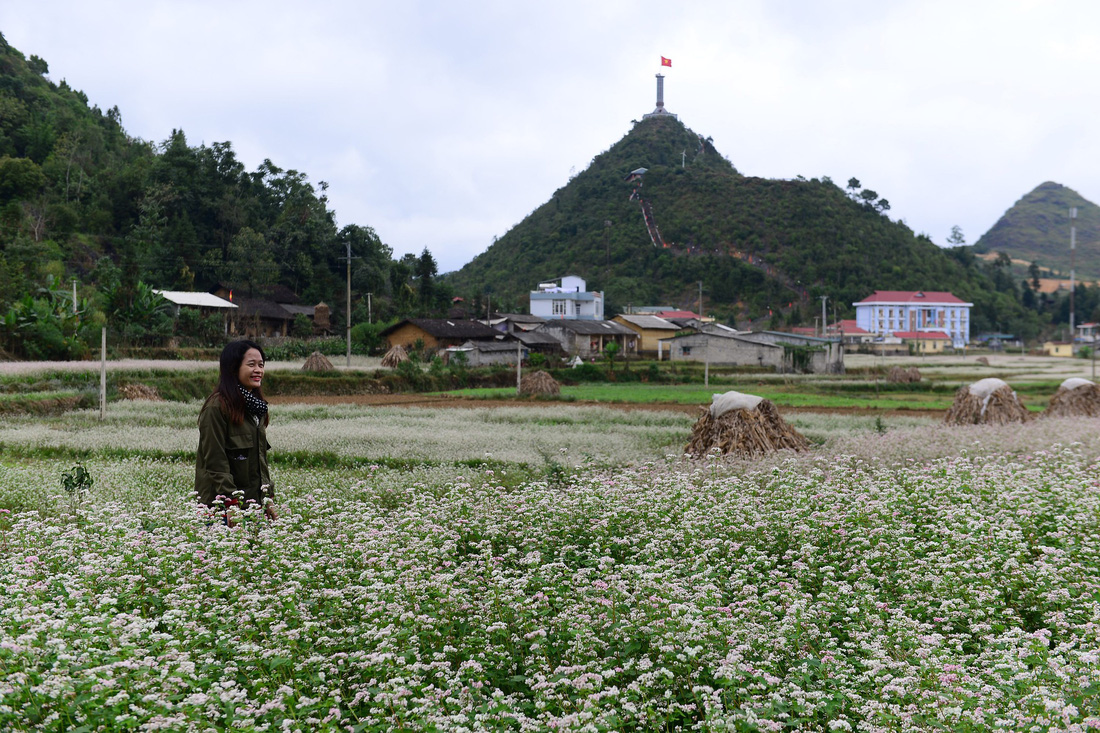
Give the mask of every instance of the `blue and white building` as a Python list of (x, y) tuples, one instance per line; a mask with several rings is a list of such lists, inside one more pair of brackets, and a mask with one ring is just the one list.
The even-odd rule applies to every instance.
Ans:
[(530, 292), (530, 314), (549, 320), (604, 320), (604, 303), (603, 294), (599, 292), (587, 292), (585, 279), (576, 276), (568, 275), (557, 280), (540, 283), (537, 290)]
[(919, 291), (875, 291), (873, 295), (853, 304), (856, 309), (856, 325), (861, 329), (879, 336), (888, 336), (900, 333), (929, 332), (941, 332), (947, 334), (953, 348), (963, 348), (969, 343), (970, 313), (973, 304), (963, 301), (949, 292)]

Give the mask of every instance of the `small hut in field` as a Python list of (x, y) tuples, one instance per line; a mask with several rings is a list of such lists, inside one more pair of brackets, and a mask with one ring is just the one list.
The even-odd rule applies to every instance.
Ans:
[(402, 345), (398, 344), (390, 349), (384, 356), (381, 361), (381, 366), (389, 368), (396, 368), (401, 362), (409, 361), (410, 357)]
[(1051, 398), (1043, 416), (1050, 417), (1068, 417), (1073, 416), (1100, 417), (1100, 386), (1086, 379), (1080, 378), (1071, 378), (1063, 381), (1058, 390)]
[(809, 451), (809, 444), (806, 438), (780, 417), (774, 403), (760, 397), (731, 391), (723, 394), (714, 394), (710, 408), (703, 408), (703, 413), (693, 427), (690, 441), (684, 451), (692, 457), (699, 458), (714, 452), (724, 455), (734, 455), (740, 457), (754, 457), (782, 450)]
[(314, 351), (306, 360), (302, 367), (303, 371), (317, 372), (324, 371), (332, 371), (334, 367), (330, 360), (318, 351)]
[(1008, 384), (998, 378), (986, 378), (958, 389), (954, 400), (945, 417), (945, 423), (956, 425), (993, 424), (999, 425), (1025, 422), (1031, 419), (1031, 415)]
[(560, 395), (560, 385), (549, 373), (540, 370), (522, 377), (520, 381), (519, 393), (522, 395)]

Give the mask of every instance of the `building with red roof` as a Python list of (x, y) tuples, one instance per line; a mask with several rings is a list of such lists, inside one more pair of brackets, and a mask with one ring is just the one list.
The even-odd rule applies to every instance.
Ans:
[(949, 292), (937, 291), (875, 291), (871, 296), (853, 304), (856, 309), (856, 325), (863, 330), (882, 336), (891, 335), (898, 336), (902, 333), (921, 334), (922, 339), (929, 342), (940, 342), (939, 338), (932, 338), (929, 334), (945, 334), (954, 348), (963, 348), (969, 341), (970, 318), (968, 313), (973, 304), (963, 301)]

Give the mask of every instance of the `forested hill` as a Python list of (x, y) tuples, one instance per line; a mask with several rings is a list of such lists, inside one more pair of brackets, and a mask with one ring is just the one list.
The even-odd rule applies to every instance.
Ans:
[[(103, 321), (111, 322), (110, 337), (125, 345), (163, 343), (169, 336), (188, 337), (163, 314), (165, 304), (150, 289), (206, 290), (221, 281), (237, 285), (238, 292), (260, 294), (280, 284), (309, 305), (325, 299), (332, 307), (337, 327), (343, 326), (345, 265), (343, 258), (350, 244), (354, 260), (353, 293), (362, 321), (366, 320), (366, 292), (374, 294), (374, 318), (437, 312), (445, 307), (445, 293), (431, 286), (436, 266), (429, 252), (396, 260), (370, 227), (351, 225), (337, 230), (334, 213), (328, 209), (324, 183), (312, 184), (304, 173), (282, 169), (268, 159), (251, 172), (237, 159), (230, 141), (191, 147), (182, 130), (173, 130), (164, 141), (156, 144), (128, 136), (122, 125), (122, 113), (114, 106), (105, 113), (64, 81), (50, 81), (48, 62), (33, 55), (28, 58), (0, 37), (0, 357), (61, 358), (84, 355)], [(78, 314), (72, 316), (71, 279), (78, 280)]]
[[(880, 289), (948, 290), (977, 304), (975, 323), (982, 323), (982, 313), (1019, 313), (1015, 295), (998, 298), (993, 282), (965, 250), (951, 254), (888, 216), (889, 203), (853, 179), (845, 190), (826, 180), (774, 180), (743, 176), (706, 140), (672, 118), (649, 118), (635, 124), (632, 130), (474, 260), (448, 277), (457, 292), (491, 292), (503, 302), (521, 303), (537, 282), (573, 273), (587, 279), (591, 290), (604, 290), (612, 307), (662, 304), (693, 308), (697, 302), (699, 281), (703, 283), (705, 309), (737, 322), (783, 309), (787, 321), (811, 320), (824, 294), (837, 306), (838, 317), (851, 313), (850, 304)], [(646, 168), (636, 197), (630, 198), (636, 182), (625, 180), (637, 168)], [(656, 243), (647, 226), (646, 205), (662, 241)]]
[(1003, 252), (1013, 259), (1028, 263), (1035, 262), (1040, 268), (1056, 271), (1068, 276), (1071, 264), (1069, 208), (1077, 206), (1075, 270), (1079, 278), (1100, 279), (1100, 207), (1066, 186), (1048, 180), (1024, 196), (1005, 212), (992, 228), (977, 241), (974, 248), (979, 253)]

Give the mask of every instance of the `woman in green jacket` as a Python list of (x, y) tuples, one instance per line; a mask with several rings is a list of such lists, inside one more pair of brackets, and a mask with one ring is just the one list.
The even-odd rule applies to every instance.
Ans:
[[(269, 421), (267, 403), (262, 396), (261, 385), (264, 372), (265, 356), (259, 345), (246, 339), (227, 344), (221, 353), (219, 382), (216, 389), (206, 400), (199, 414), (199, 443), (197, 455), (195, 486), (199, 501), (210, 507), (228, 508), (232, 506), (246, 507), (250, 504), (263, 506), (265, 515), (271, 520), (277, 517), (273, 503), (274, 489), (268, 470), (266, 428)], [(226, 524), (233, 524), (226, 514)]]

